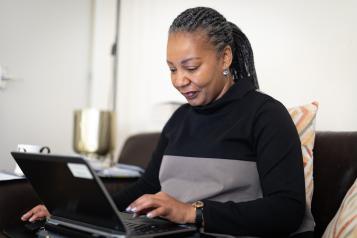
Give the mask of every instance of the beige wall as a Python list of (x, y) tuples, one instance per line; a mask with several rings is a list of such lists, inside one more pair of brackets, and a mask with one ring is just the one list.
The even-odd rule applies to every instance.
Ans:
[(16, 149), (17, 144), (22, 143), (49, 145), (55, 153), (72, 153), (72, 126), (73, 110), (85, 106), (89, 65), (89, 50), (91, 7), (91, 1), (85, 0), (32, 0), (28, 1), (18, 0), (0, 0), (0, 65), (7, 68), (8, 73), (19, 79), (8, 83), (5, 89), (0, 90), (0, 169), (14, 169), (14, 163), (9, 152)]

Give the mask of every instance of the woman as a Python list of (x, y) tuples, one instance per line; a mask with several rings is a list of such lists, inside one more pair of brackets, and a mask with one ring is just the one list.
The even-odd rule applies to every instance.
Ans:
[[(271, 97), (257, 91), (258, 85), (250, 42), (235, 24), (228, 22), (220, 13), (210, 8), (198, 7), (185, 10), (175, 19), (170, 27), (167, 48), (167, 63), (170, 69), (172, 84), (189, 101), (176, 111), (164, 127), (157, 147), (153, 154), (146, 172), (137, 183), (114, 196), (118, 208), (140, 214), (145, 214), (151, 218), (160, 216), (177, 223), (194, 223), (206, 232), (239, 235), (279, 237), (287, 237), (295, 235), (299, 237), (312, 237), (313, 224), (303, 221), (305, 210), (305, 200), (304, 179), (300, 141), (294, 125), (287, 111), (282, 104)], [(34, 220), (48, 215), (46, 208), (40, 205), (34, 208), (23, 216), (23, 220)]]

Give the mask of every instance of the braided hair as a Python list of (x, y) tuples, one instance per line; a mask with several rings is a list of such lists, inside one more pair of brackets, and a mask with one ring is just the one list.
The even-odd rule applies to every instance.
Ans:
[(180, 32), (195, 32), (201, 30), (205, 32), (209, 40), (215, 47), (218, 54), (222, 53), (227, 45), (231, 47), (233, 54), (233, 59), (230, 67), (230, 71), (233, 76), (234, 81), (248, 77), (252, 80), (255, 87), (257, 90), (259, 86), (255, 69), (253, 53), (249, 40), (241, 30), (233, 23), (226, 20), (225, 17), (215, 10), (207, 7), (197, 7), (188, 9), (175, 18), (169, 29), (169, 33)]

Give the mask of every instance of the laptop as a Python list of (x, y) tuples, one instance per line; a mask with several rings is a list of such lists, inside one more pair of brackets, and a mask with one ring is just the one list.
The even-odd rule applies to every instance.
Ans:
[(160, 218), (152, 219), (141, 216), (134, 218), (131, 213), (119, 212), (114, 202), (101, 181), (86, 160), (81, 157), (75, 156), (65, 156), (45, 154), (39, 154), (16, 152), (10, 152), (42, 201), (49, 211), (51, 215), (46, 221), (46, 228), (53, 228), (58, 231), (71, 229), (83, 232), (91, 236), (118, 237), (154, 237), (164, 235), (184, 233), (188, 232), (192, 233), (197, 230), (194, 226), (174, 223)]

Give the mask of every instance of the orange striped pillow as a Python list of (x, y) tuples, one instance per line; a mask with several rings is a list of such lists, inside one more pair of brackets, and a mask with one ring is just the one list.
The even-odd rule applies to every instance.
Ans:
[(312, 102), (312, 103), (305, 105), (292, 108), (288, 109), (291, 116), (297, 129), (300, 139), (303, 158), (304, 171), (305, 177), (306, 202), (309, 209), (311, 209), (311, 203), (313, 192), (313, 151), (315, 136), (315, 123), (316, 115), (318, 107), (318, 102)]
[(357, 238), (357, 178), (354, 183), (345, 196), (339, 209), (334, 217), (331, 221), (323, 234), (323, 238)]

